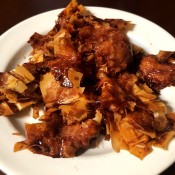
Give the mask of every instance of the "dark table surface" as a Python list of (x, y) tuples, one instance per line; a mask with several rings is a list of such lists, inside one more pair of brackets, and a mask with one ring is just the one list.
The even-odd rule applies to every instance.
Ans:
[[(86, 6), (98, 6), (114, 8), (130, 12), (146, 18), (156, 23), (162, 27), (175, 37), (175, 1), (173, 0), (157, 1), (159, 0), (103, 0), (79, 0), (79, 2)], [(65, 7), (69, 2), (69, 0), (63, 0), (65, 1), (57, 0), (4, 0), (0, 0), (0, 35), (13, 26), (18, 23), (34, 15), (47, 11), (59, 8)], [(161, 174), (162, 175), (175, 175), (175, 163)], [(5, 174), (0, 171), (0, 175), (4, 175)]]

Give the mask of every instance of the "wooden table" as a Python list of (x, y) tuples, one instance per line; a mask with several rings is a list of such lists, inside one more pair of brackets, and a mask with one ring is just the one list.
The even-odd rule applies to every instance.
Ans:
[[(143, 1), (137, 0), (78, 0), (86, 6), (99, 6), (115, 8), (137, 14), (150, 20), (156, 23), (162, 27), (175, 37), (175, 9), (174, 11), (175, 5), (175, 1), (173, 0), (160, 1), (154, 0), (141, 0)], [(4, 0), (0, 0), (0, 35), (11, 27), (25, 19), (37, 14), (50, 10), (65, 7), (69, 2), (69, 0), (60, 1), (58, 0)], [(175, 163), (165, 171), (160, 175), (175, 175)], [(0, 175), (4, 175), (4, 173), (0, 172)]]

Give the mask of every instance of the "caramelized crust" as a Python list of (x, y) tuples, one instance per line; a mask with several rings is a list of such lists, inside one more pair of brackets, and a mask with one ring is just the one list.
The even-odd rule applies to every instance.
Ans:
[(158, 57), (153, 55), (147, 55), (149, 56), (144, 56), (141, 60), (139, 67), (139, 69), (137, 75), (142, 79), (152, 88), (156, 90), (159, 90), (171, 85), (175, 80), (175, 65), (166, 61), (164, 62), (160, 62), (158, 61)]

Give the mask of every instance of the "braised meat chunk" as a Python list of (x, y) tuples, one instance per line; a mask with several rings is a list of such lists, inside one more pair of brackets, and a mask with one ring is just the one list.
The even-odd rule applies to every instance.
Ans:
[(26, 139), (24, 144), (33, 152), (38, 154), (42, 154), (56, 158), (57, 157), (73, 157), (77, 154), (79, 150), (83, 149), (87, 149), (90, 145), (90, 141), (94, 138), (95, 138), (99, 135), (100, 127), (100, 126), (96, 121), (92, 120), (88, 120), (82, 123), (77, 123), (69, 125), (58, 127), (60, 125), (57, 121), (53, 120), (55, 121), (50, 122), (34, 124), (26, 124), (27, 139)]
[(175, 80), (175, 65), (167, 60), (169, 60), (168, 58), (172, 58), (173, 60), (173, 53), (171, 57), (171, 55), (167, 58), (167, 57), (165, 57), (166, 59), (161, 58), (157, 56), (153, 55), (144, 56), (141, 60), (139, 67), (139, 69), (137, 75), (142, 79), (152, 88), (156, 90), (159, 90), (164, 88), (173, 84)]
[(79, 35), (81, 44), (82, 44), (81, 50), (81, 54), (84, 54), (86, 52), (95, 54), (94, 55), (97, 69), (104, 68), (104, 66), (107, 70), (106, 71), (110, 76), (114, 76), (117, 73), (125, 69), (126, 69), (127, 64), (131, 61), (132, 57), (132, 53), (130, 44), (127, 38), (121, 31), (109, 26), (103, 22), (103, 25), (97, 24), (99, 23), (96, 24), (92, 27), (87, 26), (79, 29), (80, 34)]

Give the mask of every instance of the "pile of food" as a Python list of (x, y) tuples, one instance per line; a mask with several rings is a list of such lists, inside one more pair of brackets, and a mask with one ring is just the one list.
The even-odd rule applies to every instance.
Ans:
[[(34, 33), (29, 40), (29, 42), (33, 48), (28, 62), (18, 66), (9, 72), (0, 73), (0, 114), (10, 116), (28, 107), (32, 107), (33, 111), (33, 117), (39, 121), (38, 123), (28, 124), (25, 125), (26, 135), (26, 139), (15, 144), (14, 151), (18, 151), (24, 149), (28, 149), (34, 153), (41, 154), (53, 157), (74, 157), (81, 150), (87, 149), (91, 146), (91, 142), (95, 141), (102, 134), (105, 140), (111, 140), (113, 149), (118, 152), (122, 149), (128, 150), (132, 154), (142, 159), (152, 151), (152, 146), (160, 147), (166, 149), (169, 142), (175, 134), (175, 113), (167, 111), (166, 104), (159, 99), (160, 90), (168, 86), (174, 85), (175, 79), (175, 64), (172, 63), (175, 59), (175, 52), (170, 52), (160, 51), (158, 55), (150, 55), (146, 53), (140, 48), (133, 45), (126, 36), (126, 32), (130, 27), (130, 23), (120, 19), (103, 19), (97, 18), (74, 0), (72, 0), (70, 4), (60, 13), (55, 25), (52, 30), (45, 35)], [(42, 105), (44, 110), (41, 116), (38, 105)]]

